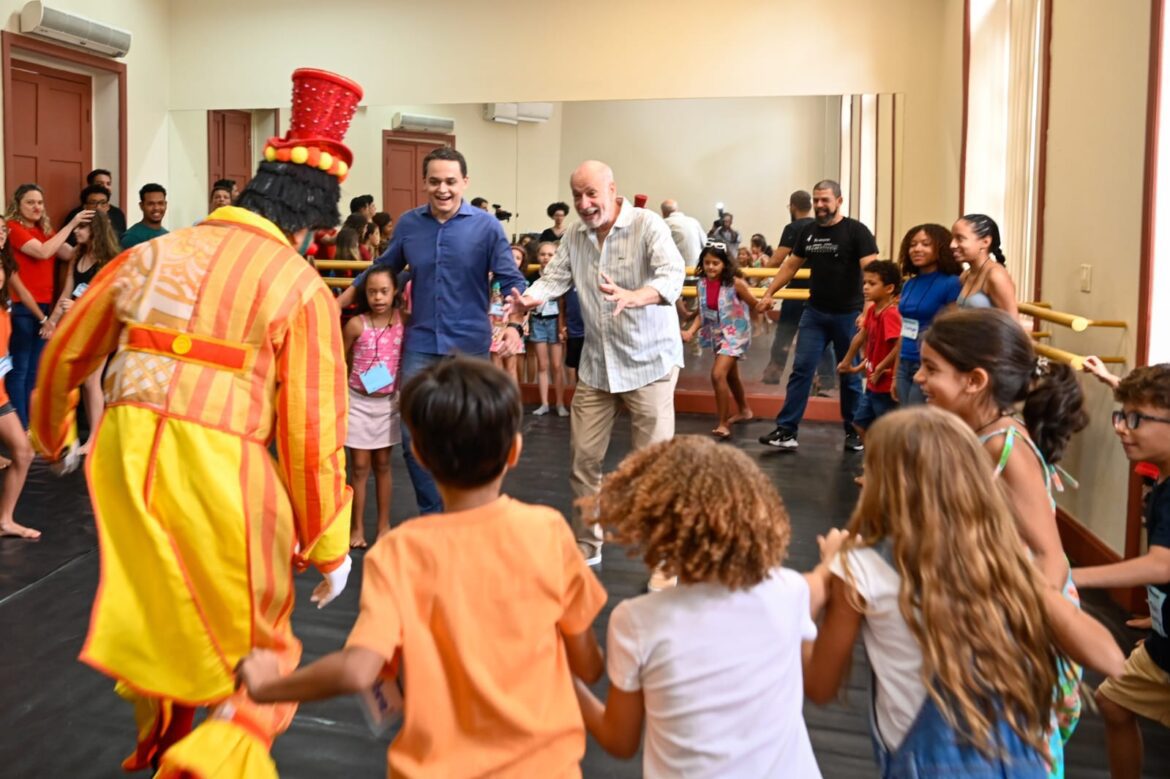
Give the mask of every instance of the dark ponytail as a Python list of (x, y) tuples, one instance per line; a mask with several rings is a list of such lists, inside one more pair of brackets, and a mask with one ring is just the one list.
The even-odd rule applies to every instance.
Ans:
[(969, 224), (976, 236), (980, 239), (990, 237), (989, 253), (1001, 265), (1005, 264), (1006, 260), (1002, 250), (1000, 233), (997, 223), (989, 216), (982, 214), (967, 214), (960, 218)]
[(960, 372), (969, 372), (981, 367), (989, 375), (989, 390), (999, 410), (1007, 413), (1022, 401), (1024, 422), (1030, 436), (1049, 464), (1060, 461), (1072, 435), (1085, 427), (1088, 421), (1082, 388), (1071, 366), (1038, 360), (1029, 336), (1011, 316), (998, 309), (958, 309), (939, 315), (923, 337), (923, 342), (929, 345)]

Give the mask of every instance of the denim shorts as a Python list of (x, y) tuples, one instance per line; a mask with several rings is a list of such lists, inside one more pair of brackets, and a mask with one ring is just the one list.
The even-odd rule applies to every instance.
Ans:
[(530, 330), (529, 341), (533, 343), (555, 343), (559, 342), (558, 324), (558, 317), (554, 316), (546, 317), (534, 316), (530, 317), (529, 324)]
[(868, 389), (862, 394), (854, 413), (853, 424), (863, 430), (867, 429), (880, 417), (889, 412), (898, 408), (898, 404), (892, 398), (890, 392), (878, 393)]

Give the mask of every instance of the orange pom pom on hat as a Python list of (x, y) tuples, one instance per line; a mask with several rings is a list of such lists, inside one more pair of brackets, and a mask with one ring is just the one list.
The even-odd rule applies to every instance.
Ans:
[(301, 68), (293, 72), (292, 111), (289, 129), (284, 138), (269, 138), (264, 153), (266, 160), (309, 165), (344, 180), (353, 161), (352, 151), (342, 143), (363, 93), (361, 86), (349, 79), (333, 73), (313, 68)]

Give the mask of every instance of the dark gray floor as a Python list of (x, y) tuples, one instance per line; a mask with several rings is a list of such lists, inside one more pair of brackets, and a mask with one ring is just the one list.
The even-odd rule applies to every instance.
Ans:
[[(84, 636), (98, 573), (93, 524), (83, 483), (78, 474), (58, 481), (37, 465), (18, 509), (18, 520), (44, 530), (44, 539), (34, 543), (0, 538), (0, 777), (118, 777), (120, 761), (134, 745), (131, 712), (113, 693), (111, 681), (75, 661)], [(803, 571), (816, 559), (815, 535), (846, 520), (857, 493), (852, 481), (861, 456), (842, 452), (840, 426), (808, 424), (803, 428), (799, 453), (768, 452), (753, 441), (767, 426), (760, 422), (737, 429), (734, 444), (748, 451), (777, 484), (792, 516), (794, 530), (789, 566)], [(283, 778), (383, 777), (387, 740), (370, 737), (355, 701), (345, 699), (303, 706), (289, 732), (277, 741), (274, 752)], [(869, 671), (858, 651), (845, 701), (825, 707), (805, 706), (806, 719), (822, 771), (826, 777), (874, 777), (862, 690)], [(519, 468), (504, 487), (514, 497), (568, 511), (568, 419), (526, 417), (526, 449)], [(317, 579), (313, 574), (300, 577), (294, 623), (309, 660), (341, 646), (357, 611), (360, 577), (355, 574), (350, 589), (326, 610), (312, 609), (307, 598)], [(646, 575), (640, 563), (626, 559), (621, 549), (608, 547), (601, 576), (611, 599), (594, 627), (603, 643), (609, 610), (621, 600), (641, 593)], [(1068, 779), (1106, 777), (1101, 720), (1087, 713), (1069, 746)], [(1170, 777), (1170, 733), (1146, 722), (1146, 777)], [(640, 777), (640, 762), (612, 760), (591, 742), (582, 768), (586, 777)], [(410, 516), (414, 498), (399, 457), (395, 456), (393, 514), (395, 522)], [(1092, 596), (1088, 607), (1112, 626), (1126, 647), (1136, 638), (1123, 630), (1121, 613)], [(629, 448), (628, 428), (620, 419), (606, 467), (612, 467)], [(709, 417), (679, 417), (678, 433), (704, 433), (712, 427)], [(368, 510), (372, 532), (373, 495)]]

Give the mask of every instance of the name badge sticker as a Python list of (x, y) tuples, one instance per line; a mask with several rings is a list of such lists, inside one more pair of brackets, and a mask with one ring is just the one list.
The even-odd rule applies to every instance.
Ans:
[(391, 385), (393, 381), (393, 377), (383, 362), (380, 361), (366, 371), (359, 374), (359, 378), (366, 392), (371, 395)]
[(0, 359), (0, 378), (2, 378), (8, 374), (13, 368), (13, 362), (10, 355), (6, 355)]
[(904, 316), (902, 326), (901, 337), (913, 340), (917, 340), (919, 332), (919, 322), (915, 319), (905, 318)]
[(74, 289), (72, 295), (74, 299), (80, 298), (88, 288), (89, 284), (84, 282), (77, 285)]
[(1167, 638), (1166, 627), (1164, 621), (1164, 610), (1167, 595), (1160, 590), (1152, 586), (1147, 586), (1147, 597), (1152, 623), (1152, 628), (1155, 633), (1164, 638)]

